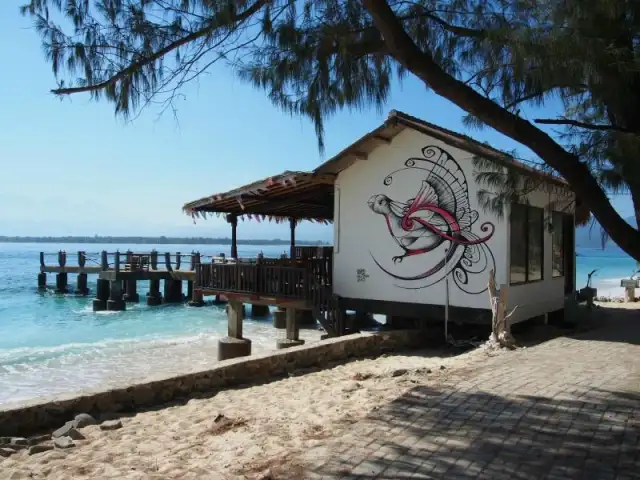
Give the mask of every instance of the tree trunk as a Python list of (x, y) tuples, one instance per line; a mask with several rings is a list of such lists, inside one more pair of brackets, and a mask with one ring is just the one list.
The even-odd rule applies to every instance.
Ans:
[(492, 332), (489, 341), (492, 344), (511, 349), (517, 348), (515, 340), (511, 334), (508, 319), (511, 314), (515, 311), (515, 307), (508, 315), (506, 312), (508, 285), (502, 285), (499, 291), (497, 290), (495, 280), (495, 274), (493, 270), (490, 270), (489, 274), (488, 291), (490, 299), (490, 303), (492, 312)]
[(547, 134), (526, 120), (478, 93), (472, 88), (445, 72), (437, 63), (430, 52), (421, 50), (410, 37), (393, 11), (385, 0), (362, 0), (365, 7), (371, 15), (375, 25), (382, 35), (391, 55), (400, 64), (419, 78), (437, 94), (449, 100), (496, 130), (530, 148), (548, 165), (560, 173), (567, 181), (576, 195), (581, 198), (611, 238), (629, 255), (640, 262), (640, 232), (629, 225), (612, 206), (606, 194), (588, 168), (577, 156), (567, 151)]

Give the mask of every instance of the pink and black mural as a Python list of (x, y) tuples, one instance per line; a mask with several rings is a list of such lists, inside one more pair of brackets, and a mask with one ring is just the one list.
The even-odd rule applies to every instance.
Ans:
[(490, 222), (483, 222), (478, 227), (479, 212), (471, 208), (467, 180), (460, 166), (448, 152), (436, 146), (427, 146), (422, 150), (423, 158), (408, 158), (401, 169), (395, 170), (383, 179), (384, 190), (368, 199), (368, 207), (383, 218), (389, 234), (399, 249), (396, 256), (391, 251), (386, 259), (380, 252), (370, 253), (374, 261), (381, 270), (395, 279), (398, 287), (409, 289), (419, 289), (428, 287), (442, 281), (448, 273), (459, 288), (469, 294), (479, 294), (487, 290), (487, 277), (481, 274), (495, 267), (495, 258), (486, 243), (493, 235), (496, 227)]

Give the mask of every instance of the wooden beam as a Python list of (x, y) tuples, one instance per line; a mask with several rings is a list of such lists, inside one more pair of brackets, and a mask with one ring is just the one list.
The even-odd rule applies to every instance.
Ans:
[(375, 135), (371, 137), (373, 138), (372, 139), (380, 143), (389, 144), (391, 143), (392, 139), (392, 138), (381, 135)]

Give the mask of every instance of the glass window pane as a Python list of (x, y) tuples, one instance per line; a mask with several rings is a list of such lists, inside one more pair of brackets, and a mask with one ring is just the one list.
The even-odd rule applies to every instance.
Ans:
[(526, 207), (522, 205), (514, 204), (511, 206), (510, 225), (510, 282), (515, 283), (526, 282), (526, 241), (525, 237), (526, 231)]
[(527, 227), (528, 241), (528, 272), (527, 281), (534, 281), (543, 279), (543, 243), (544, 221), (544, 212), (542, 208), (529, 207), (528, 214), (528, 223)]
[(552, 244), (552, 269), (553, 277), (559, 277), (564, 275), (564, 227), (563, 214), (559, 212), (553, 212), (552, 225), (553, 225)]

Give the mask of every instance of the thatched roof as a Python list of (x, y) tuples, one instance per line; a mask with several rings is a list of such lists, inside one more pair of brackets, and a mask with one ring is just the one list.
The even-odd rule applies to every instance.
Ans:
[(214, 194), (188, 203), (183, 206), (183, 210), (194, 218), (201, 217), (206, 218), (207, 213), (234, 215), (244, 218), (254, 218), (258, 220), (274, 220), (279, 222), (293, 218), (299, 220), (307, 220), (321, 222), (327, 222), (333, 220), (333, 187), (335, 176), (303, 172), (286, 171), (281, 173), (223, 193)]

